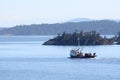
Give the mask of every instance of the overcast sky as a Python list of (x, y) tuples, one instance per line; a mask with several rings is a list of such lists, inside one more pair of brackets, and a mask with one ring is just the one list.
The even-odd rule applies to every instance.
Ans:
[(100, 19), (120, 19), (120, 0), (0, 0), (0, 27), (10, 27), (21, 24), (33, 24), (46, 23), (63, 22), (73, 18), (83, 18)]

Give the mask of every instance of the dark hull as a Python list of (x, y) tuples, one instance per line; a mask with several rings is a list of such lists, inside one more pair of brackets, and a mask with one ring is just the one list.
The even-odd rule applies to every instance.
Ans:
[(77, 56), (70, 56), (70, 58), (95, 58), (97, 56), (81, 56), (83, 57)]

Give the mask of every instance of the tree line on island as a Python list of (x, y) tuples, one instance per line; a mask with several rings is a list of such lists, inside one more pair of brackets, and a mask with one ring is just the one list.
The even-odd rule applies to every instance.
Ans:
[(107, 36), (102, 37), (100, 34), (95, 31), (85, 32), (81, 31), (79, 32), (69, 33), (63, 32), (62, 34), (58, 34), (54, 39), (51, 39), (43, 43), (43, 45), (111, 45), (115, 43), (116, 42), (118, 44), (120, 44), (120, 31), (117, 36), (110, 38), (105, 37)]

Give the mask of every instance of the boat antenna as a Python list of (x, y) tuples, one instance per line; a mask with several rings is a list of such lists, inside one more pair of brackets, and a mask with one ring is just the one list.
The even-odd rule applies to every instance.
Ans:
[(80, 40), (79, 35), (77, 39), (78, 41), (78, 47), (80, 44)]
[[(89, 37), (84, 44), (85, 45), (86, 45), (89, 39)], [(85, 47), (84, 45), (80, 51), (81, 52), (84, 48)]]

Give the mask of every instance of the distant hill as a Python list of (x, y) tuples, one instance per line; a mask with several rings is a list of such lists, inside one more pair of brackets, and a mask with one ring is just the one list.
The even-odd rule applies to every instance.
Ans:
[(76, 23), (72, 22), (63, 23), (49, 24), (40, 24), (24, 25), (20, 25), (10, 28), (0, 30), (0, 35), (56, 35), (56, 34), (65, 32), (70, 33), (77, 31), (81, 31), (81, 30), (85, 31), (89, 32), (87, 31), (91, 31), (93, 30), (101, 34), (113, 35), (118, 33), (119, 31), (120, 33), (120, 22), (113, 21), (107, 20), (101, 20), (97, 21), (93, 21), (79, 22), (74, 22)]
[(7, 28), (0, 27), (0, 30), (6, 29)]
[(72, 19), (67, 22), (81, 22), (90, 21), (94, 21), (88, 18), (74, 18), (76, 19)]

